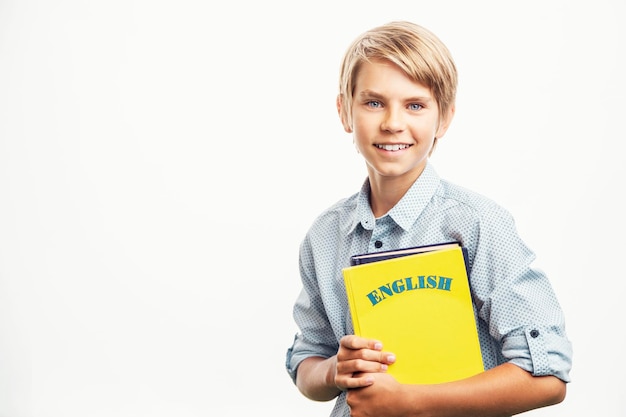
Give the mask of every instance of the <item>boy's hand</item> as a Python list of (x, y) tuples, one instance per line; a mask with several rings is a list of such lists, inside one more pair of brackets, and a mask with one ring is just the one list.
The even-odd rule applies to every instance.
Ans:
[(367, 374), (383, 372), (387, 371), (387, 366), (395, 361), (395, 357), (391, 352), (382, 352), (382, 343), (376, 340), (364, 338), (353, 335), (347, 335), (340, 340), (340, 344), (338, 352), (336, 356), (337, 360), (335, 378), (335, 384), (339, 389), (344, 390), (368, 386), (372, 384), (374, 380), (372, 376)]
[(348, 390), (346, 399), (347, 403), (350, 408), (350, 414), (352, 417), (391, 416), (401, 416), (406, 415), (401, 405), (401, 400), (404, 396), (401, 390), (401, 386), (390, 374), (370, 374), (370, 377), (376, 382), (372, 386), (359, 389)]

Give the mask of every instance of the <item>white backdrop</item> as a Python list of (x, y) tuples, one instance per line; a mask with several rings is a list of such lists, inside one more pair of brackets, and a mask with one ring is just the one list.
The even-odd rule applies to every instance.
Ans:
[(540, 266), (549, 274), (566, 313), (568, 332), (576, 353), (567, 400), (558, 406), (528, 413), (535, 416), (590, 415), (626, 416), (623, 388), (625, 338), (623, 290), (625, 161), (623, 157), (626, 56), (623, 1), (434, 1), (234, 2), (127, 0), (0, 0), (0, 417), (201, 416), (229, 415), (326, 416), (333, 404), (311, 402), (300, 395), (284, 371), (284, 356), (295, 331), (290, 309), (299, 289), (297, 247), (316, 214), (333, 202), (358, 190), (366, 171), (340, 124), (334, 107), (339, 61), (349, 42), (365, 29), (396, 19), (412, 20), (433, 30), (451, 49), (460, 71), (457, 117), (432, 158), (441, 176), (490, 196), (513, 212), (522, 235), (539, 256)]

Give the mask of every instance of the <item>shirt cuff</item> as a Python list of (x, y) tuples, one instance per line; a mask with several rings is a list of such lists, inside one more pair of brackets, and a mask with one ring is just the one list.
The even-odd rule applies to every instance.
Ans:
[(527, 326), (522, 334), (505, 337), (503, 344), (503, 354), (506, 359), (536, 376), (554, 375), (565, 382), (570, 382), (569, 373), (571, 369), (572, 349), (571, 342), (553, 327), (547, 326)]

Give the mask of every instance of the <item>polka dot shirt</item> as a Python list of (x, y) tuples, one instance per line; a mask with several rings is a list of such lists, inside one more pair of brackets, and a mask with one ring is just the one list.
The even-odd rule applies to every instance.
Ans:
[[(571, 366), (572, 347), (566, 335), (562, 311), (549, 281), (543, 272), (532, 266), (535, 256), (520, 238), (511, 215), (490, 199), (441, 179), (429, 162), (422, 174), (397, 205), (383, 217), (375, 218), (369, 205), (369, 181), (365, 181), (360, 192), (338, 202), (326, 210), (314, 221), (300, 247), (300, 270), (302, 289), (294, 305), (293, 314), (299, 329), (292, 346), (287, 350), (286, 369), (295, 382), (298, 363), (309, 356), (329, 357), (337, 353), (340, 338), (353, 332), (341, 270), (349, 264), (350, 255), (458, 240), (468, 251), (470, 284), (477, 320), (478, 331), (485, 368), (489, 369), (505, 362), (511, 362), (535, 375), (553, 375), (568, 383)], [(349, 410), (345, 402), (345, 394), (340, 394), (331, 416), (349, 416)]]

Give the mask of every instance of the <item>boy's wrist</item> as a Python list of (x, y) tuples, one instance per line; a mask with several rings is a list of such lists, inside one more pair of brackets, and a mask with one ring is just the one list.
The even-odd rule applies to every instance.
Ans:
[(336, 384), (337, 364), (337, 359), (336, 355), (327, 359), (327, 368), (325, 380), (326, 385), (331, 388), (337, 390), (336, 395), (338, 395), (344, 390)]

